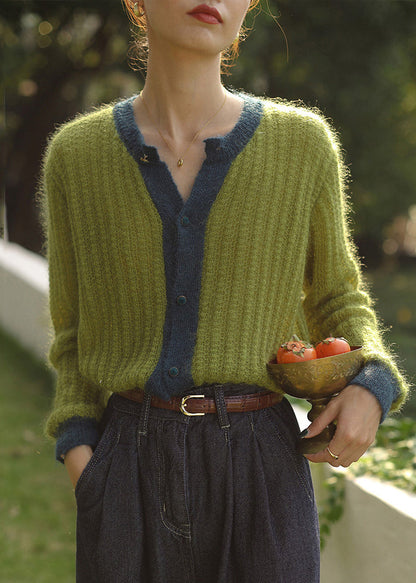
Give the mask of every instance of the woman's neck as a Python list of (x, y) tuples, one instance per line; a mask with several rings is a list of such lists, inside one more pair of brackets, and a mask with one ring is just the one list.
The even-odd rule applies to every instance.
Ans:
[(220, 56), (202, 59), (200, 54), (193, 59), (187, 54), (165, 53), (162, 58), (151, 52), (149, 56), (146, 80), (143, 92), (144, 99), (151, 109), (154, 120), (162, 132), (174, 140), (186, 140), (191, 139), (209, 117), (214, 115), (224, 101), (225, 91), (221, 83), (220, 70)]

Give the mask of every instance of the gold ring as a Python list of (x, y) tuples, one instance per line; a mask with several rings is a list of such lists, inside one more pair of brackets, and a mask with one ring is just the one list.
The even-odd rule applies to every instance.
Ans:
[(331, 457), (337, 460), (339, 459), (339, 455), (334, 454), (330, 449), (329, 446), (326, 448)]

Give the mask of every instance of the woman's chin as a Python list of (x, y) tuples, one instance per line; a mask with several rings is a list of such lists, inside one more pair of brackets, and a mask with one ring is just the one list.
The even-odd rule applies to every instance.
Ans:
[(207, 28), (199, 27), (190, 27), (195, 30), (188, 30), (182, 35), (175, 36), (175, 38), (168, 38), (164, 40), (153, 38), (149, 35), (149, 49), (155, 53), (159, 52), (158, 48), (159, 46), (163, 54), (170, 53), (181, 53), (181, 58), (186, 58), (187, 52), (190, 58), (194, 58), (199, 55), (202, 58), (220, 58), (221, 53), (228, 48), (232, 44), (233, 40), (225, 39), (220, 35), (214, 31)]

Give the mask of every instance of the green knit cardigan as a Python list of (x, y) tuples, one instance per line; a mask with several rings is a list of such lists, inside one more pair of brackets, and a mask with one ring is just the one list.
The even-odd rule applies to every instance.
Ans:
[[(180, 389), (219, 382), (248, 383), (279, 391), (265, 368), (279, 346), (296, 332), (305, 340), (317, 341), (331, 334), (347, 338), (352, 345), (363, 345), (367, 363), (380, 363), (397, 388), (390, 398), (391, 412), (400, 409), (409, 388), (396, 363), (394, 356), (383, 341), (369, 292), (361, 276), (360, 263), (349, 232), (349, 204), (345, 189), (347, 174), (339, 141), (331, 126), (318, 111), (285, 101), (264, 99), (262, 119), (248, 143), (233, 160), (203, 224), (188, 217), (188, 227), (203, 238), (196, 334), (192, 333), (192, 356), (186, 364), (189, 373)], [(44, 158), (40, 207), (49, 264), (50, 292), (50, 313), (54, 329), (48, 362), (57, 371), (56, 396), (44, 431), (55, 438), (71, 419), (100, 420), (109, 394), (135, 387), (144, 388), (161, 358), (166, 314), (171, 298), (167, 289), (163, 239), (165, 226), (144, 181), (140, 168), (121, 138), (114, 123), (114, 103), (79, 116), (59, 128), (50, 139)], [(179, 380), (166, 375), (159, 393), (167, 398), (178, 392)], [(186, 205), (180, 214), (182, 226)]]

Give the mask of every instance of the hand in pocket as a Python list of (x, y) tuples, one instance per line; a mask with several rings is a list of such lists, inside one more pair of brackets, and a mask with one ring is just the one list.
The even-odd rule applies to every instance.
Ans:
[(80, 445), (70, 450), (66, 453), (64, 462), (66, 467), (72, 484), (74, 489), (83, 471), (87, 465), (93, 455), (93, 451), (91, 447), (87, 445)]

